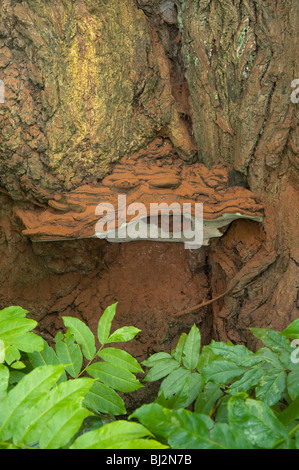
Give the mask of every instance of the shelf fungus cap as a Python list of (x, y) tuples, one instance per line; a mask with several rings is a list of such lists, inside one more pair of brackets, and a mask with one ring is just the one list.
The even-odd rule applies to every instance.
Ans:
[(115, 166), (111, 174), (107, 176), (99, 183), (85, 185), (67, 193), (56, 194), (48, 202), (48, 207), (31, 210), (18, 209), (18, 214), (26, 228), (22, 232), (33, 241), (58, 241), (98, 237), (114, 242), (123, 242), (144, 239), (159, 241), (188, 242), (189, 238), (188, 229), (195, 228), (199, 215), (202, 219), (202, 244), (208, 246), (210, 239), (220, 237), (231, 222), (241, 218), (262, 222), (263, 208), (256, 195), (242, 186), (230, 185), (229, 170), (219, 164), (210, 169), (199, 163), (188, 165), (172, 155), (161, 159), (148, 155), (139, 154), (135, 157), (125, 157)]

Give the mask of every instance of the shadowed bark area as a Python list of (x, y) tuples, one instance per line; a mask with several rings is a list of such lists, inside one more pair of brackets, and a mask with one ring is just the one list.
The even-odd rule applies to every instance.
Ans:
[[(164, 348), (168, 350), (195, 321), (200, 327), (205, 343), (212, 338), (255, 346), (248, 326), (282, 328), (298, 316), (299, 211), (298, 182), (298, 104), (291, 101), (291, 81), (299, 77), (296, 49), (298, 42), (299, 5), (297, 0), (62, 0), (0, 0), (0, 78), (5, 84), (5, 103), (0, 105), (0, 239), (0, 308), (19, 303), (40, 320), (43, 333), (52, 336), (61, 325), (60, 316), (73, 314), (95, 326), (101, 309), (119, 299), (118, 325), (133, 324), (143, 330), (136, 351), (139, 359)], [(95, 194), (105, 178), (113, 178), (113, 171), (126, 162), (131, 174), (121, 173), (134, 187), (134, 156), (138, 154), (146, 163), (150, 172), (156, 166), (169, 173), (161, 183), (176, 187), (177, 180), (171, 177), (175, 165), (183, 175), (191, 174), (198, 167), (227, 175), (228, 195), (247, 191), (263, 204), (264, 223), (234, 220), (221, 239), (214, 239), (208, 247), (192, 253), (179, 246), (147, 242), (113, 246), (96, 240), (78, 240), (67, 242), (33, 243), (21, 232), (26, 228), (18, 214), (28, 214), (32, 220), (44, 220), (49, 212), (53, 222), (69, 211), (73, 193)], [(231, 285), (236, 286), (227, 295), (199, 310), (175, 318), (176, 314), (224, 293)], [(81, 210), (80, 201), (69, 215), (73, 224)], [(216, 186), (208, 185), (214, 200), (222, 199)], [(155, 197), (155, 183), (148, 195)], [(111, 190), (127, 189), (123, 184)], [(189, 182), (180, 180), (181, 188)], [(235, 200), (226, 204), (235, 207)]]

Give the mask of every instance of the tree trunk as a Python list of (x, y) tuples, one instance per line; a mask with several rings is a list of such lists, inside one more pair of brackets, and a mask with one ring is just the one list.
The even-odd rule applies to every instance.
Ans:
[[(13, 304), (21, 304), (40, 322), (43, 333), (52, 336), (61, 325), (60, 315), (76, 315), (95, 327), (100, 311), (114, 301), (119, 300), (118, 324), (132, 323), (143, 330), (134, 352), (139, 356), (173, 346), (179, 335), (195, 322), (199, 325), (206, 343), (212, 338), (255, 346), (249, 327), (267, 327), (281, 329), (298, 316), (299, 209), (298, 198), (298, 104), (291, 84), (299, 75), (296, 51), (298, 36), (299, 5), (297, 0), (68, 0), (0, 0), (0, 79), (5, 83), (5, 103), (0, 105), (0, 264), (0, 308)], [(189, 252), (179, 245), (144, 242), (112, 245), (98, 240), (80, 240), (34, 243), (22, 233), (25, 228), (19, 213), (25, 210), (34, 217), (38, 211), (60, 215), (66, 213), (66, 195), (80, 187), (96, 188), (122, 158), (130, 158), (140, 152), (157, 163), (170, 155), (183, 165), (203, 164), (208, 170), (228, 172), (228, 185), (234, 188), (247, 188), (259, 198), (264, 208), (263, 223), (244, 220), (233, 222), (223, 236), (196, 252)], [(184, 311), (225, 292), (232, 284), (234, 289), (220, 299), (190, 313)]]

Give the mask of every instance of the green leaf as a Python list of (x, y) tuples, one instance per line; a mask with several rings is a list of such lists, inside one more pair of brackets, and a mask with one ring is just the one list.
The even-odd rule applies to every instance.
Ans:
[(171, 352), (171, 356), (178, 362), (181, 363), (182, 361), (183, 350), (184, 348), (187, 337), (187, 333), (183, 333), (180, 338), (175, 349)]
[(158, 361), (157, 360), (155, 364), (147, 374), (145, 378), (144, 379), (145, 382), (150, 382), (158, 380), (168, 375), (173, 371), (179, 368), (181, 366), (173, 359), (166, 358)]
[(299, 370), (295, 370), (291, 372), (290, 372), (287, 377), (287, 389), (290, 396), (293, 401), (299, 397)]
[(257, 386), (255, 390), (256, 394), (256, 397), (262, 401), (264, 401), (267, 405), (272, 406), (279, 401), (283, 393), (286, 389), (286, 372), (279, 370), (271, 370), (269, 374), (263, 375), (258, 386)]
[(284, 330), (280, 333), (289, 338), (295, 339), (299, 339), (299, 318), (295, 320)]
[(76, 342), (82, 347), (82, 351), (87, 360), (92, 360), (96, 354), (95, 341), (94, 335), (85, 323), (80, 320), (76, 318), (70, 317), (62, 317), (64, 324), (66, 327), (74, 337)]
[(288, 434), (286, 429), (278, 419), (268, 405), (258, 400), (248, 399), (244, 401), (233, 396), (228, 403), (228, 410), (229, 422), (235, 429), (244, 434), (247, 440), (254, 446), (264, 449), (270, 449), (274, 447), (277, 440), (281, 439), (286, 440), (288, 439)]
[(241, 378), (233, 383), (226, 392), (232, 395), (235, 395), (240, 392), (244, 391), (246, 392), (250, 390), (258, 384), (264, 373), (264, 371), (259, 367), (254, 367), (251, 369), (247, 370)]
[(241, 345), (226, 344), (222, 342), (218, 342), (212, 341), (210, 345), (206, 347), (211, 351), (217, 356), (224, 357), (227, 361), (229, 360), (233, 362), (238, 365), (242, 366), (244, 365), (244, 361), (254, 357), (254, 353), (248, 350), (245, 346)]
[(102, 350), (97, 355), (107, 362), (117, 365), (132, 372), (138, 373), (143, 371), (140, 365), (137, 360), (128, 353), (126, 351), (115, 348), (110, 347)]
[(38, 322), (25, 318), (16, 318), (12, 319), (5, 320), (0, 322), (0, 337), (4, 342), (8, 342), (12, 339), (25, 333), (35, 328)]
[(105, 425), (97, 430), (88, 432), (77, 438), (73, 445), (69, 449), (113, 449), (126, 448), (126, 444), (130, 446), (130, 441), (134, 439), (138, 439), (151, 436), (151, 434), (145, 427), (138, 423), (134, 423), (120, 420)]
[(0, 364), (4, 363), (5, 359), (5, 345), (3, 341), (1, 339), (0, 342)]
[(214, 352), (207, 347), (209, 346), (203, 346), (201, 354), (200, 354), (198, 362), (196, 368), (199, 372), (202, 372), (203, 369), (212, 362), (219, 359), (219, 357), (213, 353)]
[(135, 449), (133, 450), (140, 449), (168, 449), (169, 447), (162, 444), (155, 440), (151, 439), (132, 439), (128, 441), (115, 443), (113, 448), (118, 449)]
[[(191, 376), (191, 371), (185, 369), (181, 367), (171, 372), (163, 381), (160, 387), (159, 394), (163, 393), (163, 394), (166, 399), (170, 397), (175, 394), (182, 392), (189, 376)], [(189, 388), (186, 394), (186, 399), (189, 393)]]
[(296, 398), (294, 402), (289, 405), (285, 410), (278, 415), (279, 420), (286, 426), (287, 426), (295, 420), (299, 419), (299, 397), (297, 398)]
[(131, 416), (136, 418), (156, 436), (168, 443), (174, 449), (195, 449), (224, 448), (221, 444), (213, 442), (209, 434), (214, 424), (208, 416), (194, 413), (184, 409), (172, 410), (164, 408), (157, 404), (152, 404), (148, 405), (144, 405), (136, 410)]
[(111, 326), (113, 320), (116, 313), (116, 310), (117, 302), (106, 308), (99, 321), (97, 331), (98, 339), (101, 345), (107, 344), (106, 343), (106, 342), (110, 334)]
[(12, 362), (11, 366), (13, 369), (17, 369), (18, 370), (26, 368), (26, 365), (21, 361), (17, 361), (13, 363)]
[(225, 447), (220, 443), (214, 442), (210, 437), (209, 433), (214, 423), (208, 416), (194, 413), (184, 409), (178, 410), (168, 410), (171, 414), (171, 422), (172, 428), (167, 437), (167, 440), (171, 448), (178, 449), (220, 449)]
[(9, 385), (14, 385), (16, 384), (26, 376), (27, 375), (23, 372), (16, 371), (12, 370), (11, 372), (10, 370)]
[(171, 410), (163, 407), (157, 403), (150, 403), (142, 406), (136, 410), (130, 415), (129, 419), (136, 418), (148, 429), (158, 438), (163, 440), (163, 443), (166, 443), (169, 435), (172, 429), (171, 416)]
[(127, 392), (131, 392), (137, 390), (143, 386), (140, 383), (132, 373), (124, 369), (113, 364), (102, 362), (97, 362), (87, 367), (87, 371), (90, 375), (96, 379), (101, 381), (115, 390), (126, 393)]
[(281, 333), (276, 331), (260, 328), (250, 328), (250, 331), (267, 346), (273, 351), (279, 353), (283, 351), (292, 352), (292, 349), (289, 342), (285, 336)]
[(7, 346), (6, 344), (5, 349), (5, 362), (9, 365), (13, 362), (20, 359), (21, 357), (20, 351), (16, 348), (13, 346)]
[(14, 431), (18, 429), (20, 418), (24, 415), (24, 410), (34, 404), (41, 394), (46, 393), (55, 383), (61, 375), (64, 369), (64, 366), (44, 366), (35, 369), (31, 372), (23, 377), (18, 383), (7, 395), (0, 403), (0, 438), (6, 440), (10, 438)]
[(128, 327), (125, 326), (117, 330), (110, 336), (108, 338), (105, 343), (123, 342), (127, 342), (133, 339), (141, 330), (132, 326)]
[(147, 367), (151, 367), (157, 363), (159, 361), (166, 359), (171, 359), (171, 355), (167, 353), (163, 352), (159, 352), (161, 353), (156, 353), (152, 355), (147, 359), (142, 362), (142, 366), (143, 365)]
[(15, 432), (13, 441), (15, 445), (21, 442), (29, 445), (39, 441), (41, 435), (50, 419), (59, 411), (70, 403), (81, 405), (84, 397), (91, 388), (94, 382), (92, 379), (86, 378), (80, 378), (61, 383), (44, 396), (32, 407), (31, 407), (21, 419)]
[[(34, 333), (29, 332), (19, 336), (13, 338), (9, 340), (9, 344), (15, 348), (16, 349), (18, 349), (27, 353), (32, 353), (36, 351), (42, 351), (43, 347), (43, 339)], [(7, 352), (6, 354), (6, 359), (7, 357)]]
[(181, 407), (187, 407), (194, 401), (201, 390), (203, 386), (203, 380), (200, 374), (196, 372), (192, 372), (183, 368), (180, 368), (170, 373), (170, 374), (162, 383), (159, 391), (159, 395), (163, 394), (166, 399), (171, 397), (173, 395), (178, 395), (181, 403)]
[(0, 322), (7, 320), (11, 320), (17, 318), (24, 318), (28, 312), (28, 311), (18, 306), (13, 306), (0, 310)]
[(183, 350), (182, 359), (184, 366), (188, 369), (193, 371), (196, 367), (198, 362), (200, 350), (201, 342), (201, 336), (199, 331), (195, 324), (194, 324), (191, 329), (186, 339)]
[(202, 370), (203, 376), (206, 381), (212, 381), (213, 383), (224, 384), (228, 383), (232, 379), (241, 375), (245, 373), (247, 369), (239, 366), (232, 362), (228, 361), (220, 360), (216, 360), (218, 361), (214, 361)]
[(274, 352), (270, 349), (266, 347), (260, 349), (255, 353), (255, 357), (256, 357), (258, 361), (257, 364), (263, 362), (270, 364), (275, 368), (278, 369), (283, 369), (283, 365), (281, 361), (280, 360), (280, 355), (276, 352)]
[(9, 370), (4, 364), (0, 364), (0, 400), (1, 400), (5, 397), (7, 389), (9, 382), (9, 377), (10, 375)]
[(197, 413), (201, 413), (209, 415), (212, 411), (217, 401), (223, 394), (219, 385), (208, 382), (203, 392), (199, 393), (196, 401), (194, 407), (194, 411)]
[(217, 423), (213, 429), (212, 429), (210, 434), (213, 441), (219, 443), (227, 449), (250, 449), (253, 447), (249, 442), (244, 435), (240, 434), (237, 429), (232, 429), (228, 424), (224, 423)]
[(88, 408), (97, 413), (112, 414), (115, 416), (122, 415), (126, 413), (126, 409), (123, 401), (121, 397), (110, 387), (97, 381), (96, 381), (89, 392), (86, 395), (84, 401), (84, 406)]
[(42, 449), (58, 449), (67, 445), (79, 429), (84, 419), (92, 414), (91, 412), (83, 408), (78, 403), (69, 403), (57, 411), (48, 422), (41, 435), (39, 441), (39, 447)]
[[(49, 346), (47, 342), (43, 339), (44, 348), (40, 351), (33, 352), (28, 354), (29, 359), (34, 369), (35, 368), (45, 365), (56, 365), (60, 364), (59, 360), (55, 352), (52, 347)], [(58, 383), (67, 380), (67, 379), (66, 375), (64, 370), (60, 378), (57, 382)], [(56, 338), (58, 335), (57, 333)]]
[(82, 353), (79, 345), (75, 341), (73, 337), (59, 339), (60, 337), (56, 335), (55, 339), (56, 343), (55, 348), (57, 356), (61, 364), (69, 365), (66, 368), (66, 370), (73, 378), (77, 378), (80, 372), (82, 367), (83, 359)]

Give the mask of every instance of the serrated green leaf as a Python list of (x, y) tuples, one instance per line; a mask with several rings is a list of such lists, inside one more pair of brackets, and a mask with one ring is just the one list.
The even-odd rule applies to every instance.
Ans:
[(182, 361), (182, 357), (183, 351), (187, 337), (187, 335), (188, 334), (184, 333), (180, 336), (180, 338), (175, 349), (171, 352), (171, 356), (178, 362), (181, 363)]
[(158, 361), (166, 359), (172, 359), (171, 355), (167, 353), (163, 352), (159, 352), (161, 353), (156, 353), (152, 355), (147, 359), (142, 362), (142, 366), (143, 365), (147, 367), (151, 367), (157, 363)]
[[(215, 421), (219, 423), (228, 423), (228, 404), (230, 397), (229, 395), (222, 395), (217, 402), (216, 406)], [(247, 398), (247, 394), (244, 392), (245, 397), (242, 398)]]
[(210, 382), (206, 384), (206, 386), (203, 392), (199, 393), (196, 401), (194, 407), (194, 412), (199, 413), (210, 415), (211, 412), (218, 399), (223, 395), (221, 388), (218, 384), (214, 384)]
[(89, 392), (86, 394), (83, 405), (88, 408), (97, 413), (112, 414), (115, 416), (122, 415), (126, 413), (126, 409), (123, 401), (121, 397), (110, 387), (102, 383), (96, 381)]
[(209, 346), (203, 346), (201, 354), (200, 354), (198, 362), (196, 368), (200, 373), (204, 368), (205, 367), (212, 362), (219, 359), (219, 357), (214, 354), (208, 347)]
[(83, 362), (83, 358), (80, 346), (75, 343), (74, 337), (69, 337), (62, 340), (58, 340), (56, 343), (55, 348), (57, 356), (61, 364), (69, 365), (65, 369), (73, 378), (77, 378), (81, 370)]
[(143, 386), (140, 383), (132, 373), (122, 368), (109, 363), (101, 362), (97, 362), (87, 367), (87, 371), (90, 375), (96, 379), (101, 381), (115, 390), (126, 393), (127, 392), (131, 392), (137, 390)]
[(102, 350), (97, 355), (107, 362), (109, 362), (135, 373), (143, 372), (143, 370), (138, 362), (135, 358), (125, 351), (115, 348), (110, 347)]
[(167, 376), (168, 375), (173, 371), (179, 368), (180, 366), (178, 362), (173, 359), (166, 358), (155, 362), (154, 366), (153, 366), (144, 379), (145, 382), (150, 382), (155, 381)]
[(295, 339), (299, 339), (299, 318), (295, 320), (284, 330), (280, 333), (289, 338)]
[(272, 365), (274, 368), (279, 369), (283, 369), (283, 365), (281, 361), (280, 360), (280, 354), (277, 353), (266, 347), (260, 349), (255, 353), (255, 357), (258, 359), (258, 363), (263, 362), (263, 361)]
[(234, 397), (232, 397), (228, 403), (228, 411), (229, 423), (237, 430), (244, 435), (249, 442), (254, 446), (264, 449), (270, 449), (274, 447), (277, 440), (281, 439), (285, 440), (288, 439), (288, 433), (286, 429), (278, 419), (268, 405), (260, 401), (251, 399), (247, 399), (244, 401)]
[(285, 336), (281, 333), (276, 331), (260, 328), (250, 328), (250, 331), (267, 346), (273, 351), (276, 352), (286, 351), (291, 353), (292, 349), (289, 342)]
[(117, 302), (106, 308), (99, 321), (97, 331), (98, 339), (101, 345), (107, 344), (106, 343), (106, 342), (110, 334), (111, 326), (113, 320), (116, 313), (116, 310)]
[[(166, 399), (171, 397), (173, 395), (182, 392), (189, 376), (191, 375), (191, 371), (185, 369), (181, 367), (171, 372), (163, 381), (160, 387), (159, 394), (163, 393), (163, 394)], [(188, 389), (185, 394), (186, 398), (188, 397), (189, 391)]]
[(84, 419), (92, 414), (91, 412), (83, 408), (77, 403), (69, 403), (57, 411), (47, 423), (47, 425), (41, 434), (39, 441), (39, 447), (42, 449), (58, 449), (67, 445), (79, 429)]
[(111, 336), (110, 335), (106, 341), (106, 344), (118, 342), (127, 342), (133, 339), (141, 330), (137, 328), (131, 326), (127, 327), (126, 326), (119, 329), (117, 329)]
[[(49, 346), (47, 342), (43, 340), (44, 347), (41, 351), (37, 351), (28, 354), (29, 359), (33, 368), (36, 368), (45, 365), (56, 365), (60, 364), (59, 360), (55, 352), (52, 347)], [(63, 372), (57, 383), (67, 380), (67, 377), (64, 370)]]
[(245, 436), (239, 433), (237, 429), (232, 429), (228, 424), (224, 423), (217, 423), (211, 431), (210, 436), (211, 436), (211, 440), (222, 445), (226, 449), (249, 449), (253, 448), (249, 441), (245, 437)]
[(35, 369), (31, 372), (23, 377), (18, 383), (7, 395), (4, 400), (0, 402), (0, 438), (6, 440), (10, 438), (14, 431), (18, 429), (20, 418), (24, 415), (24, 410), (33, 405), (40, 396), (48, 391), (55, 383), (61, 375), (64, 369), (64, 366), (44, 366)]
[(21, 442), (29, 445), (35, 442), (38, 442), (42, 433), (48, 422), (55, 414), (70, 403), (81, 405), (84, 397), (91, 388), (94, 382), (92, 379), (86, 378), (80, 378), (61, 383), (44, 396), (40, 398), (38, 402), (26, 412), (19, 422), (16, 430), (15, 430), (13, 442), (17, 444)]
[(264, 373), (264, 371), (259, 367), (254, 367), (254, 368), (247, 370), (242, 377), (238, 380), (231, 384), (227, 392), (228, 393), (232, 395), (236, 395), (238, 393), (243, 391), (247, 392), (248, 391), (257, 385), (261, 379)]
[(258, 386), (257, 386), (255, 390), (257, 398), (265, 402), (267, 405), (272, 406), (279, 401), (282, 395), (286, 389), (286, 372), (279, 370), (271, 370), (269, 374), (263, 375)]
[(164, 408), (157, 404), (144, 405), (135, 411), (131, 416), (136, 418), (154, 434), (164, 441), (169, 443), (170, 447), (176, 449), (204, 449), (225, 448), (219, 443), (213, 442), (209, 434), (214, 424), (212, 420), (207, 416), (194, 413), (184, 409), (172, 410)]
[(203, 376), (206, 381), (211, 381), (214, 383), (222, 384), (226, 384), (232, 379), (241, 375), (245, 373), (247, 369), (243, 367), (239, 366), (232, 362), (228, 361), (220, 360), (216, 360), (204, 368), (202, 372)]
[(9, 377), (10, 375), (9, 370), (4, 364), (0, 364), (0, 400), (1, 400), (5, 397), (7, 389), (9, 382)]
[(74, 337), (75, 341), (81, 346), (83, 354), (88, 360), (92, 360), (96, 354), (95, 341), (94, 335), (85, 323), (78, 319), (73, 317), (62, 317), (64, 324), (66, 327)]
[(128, 419), (136, 418), (154, 435), (160, 439), (162, 439), (164, 444), (165, 442), (166, 444), (168, 436), (172, 429), (171, 417), (170, 410), (161, 406), (157, 403), (150, 403), (152, 404), (143, 405), (132, 413)]
[(69, 448), (74, 449), (113, 449), (120, 448), (119, 445), (123, 445), (126, 441), (130, 441), (133, 439), (137, 439), (151, 436), (151, 434), (145, 427), (138, 423), (134, 423), (121, 420), (104, 425), (98, 430), (88, 432), (77, 438), (73, 445)]
[(196, 398), (200, 392), (203, 386), (203, 380), (201, 375), (195, 372), (192, 372), (183, 368), (181, 368), (172, 372), (162, 383), (159, 391), (159, 395), (163, 394), (166, 400), (173, 395), (178, 395), (178, 402), (181, 403), (181, 407), (187, 408)]
[(223, 357), (227, 360), (231, 361), (238, 365), (243, 366), (245, 360), (249, 361), (248, 360), (254, 357), (254, 353), (253, 353), (244, 346), (242, 345), (238, 345), (226, 344), (222, 342), (216, 342), (212, 340), (211, 344), (207, 348), (215, 354), (215, 356)]
[(191, 329), (186, 339), (183, 349), (182, 357), (182, 361), (185, 367), (190, 370), (194, 370), (196, 368), (199, 358), (200, 349), (201, 343), (201, 336), (199, 330), (195, 324), (194, 324)]

